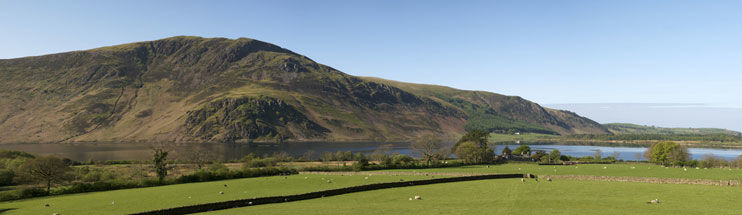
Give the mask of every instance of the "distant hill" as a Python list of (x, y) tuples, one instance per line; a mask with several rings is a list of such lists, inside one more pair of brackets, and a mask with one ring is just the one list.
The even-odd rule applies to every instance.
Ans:
[(614, 134), (651, 134), (674, 135), (701, 135), (722, 134), (734, 136), (741, 136), (742, 133), (735, 131), (725, 129), (713, 128), (667, 128), (651, 126), (646, 126), (633, 124), (623, 123), (612, 123), (608, 124), (602, 124)]
[(512, 130), (556, 134), (605, 134), (610, 132), (598, 123), (570, 112), (545, 108), (522, 98), (478, 91), (468, 91), (439, 86), (404, 83), (375, 78), (362, 78), (351, 76), (275, 45), (247, 38), (234, 39), (179, 36), (158, 40), (41, 56), (0, 60), (0, 143), (28, 142), (137, 141), (269, 141), (284, 140), (307, 141), (318, 140), (341, 141), (402, 141), (429, 133), (453, 137), (464, 133), (465, 129)]

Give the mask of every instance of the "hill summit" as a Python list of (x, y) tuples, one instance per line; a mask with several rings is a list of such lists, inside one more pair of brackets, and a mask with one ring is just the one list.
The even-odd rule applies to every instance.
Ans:
[(352, 76), (313, 61), (306, 57), (272, 44), (247, 38), (234, 39), (181, 36), (164, 39), (40, 56), (0, 60), (0, 143), (32, 142), (73, 142), (96, 141), (120, 142), (141, 141), (285, 141), (402, 141), (426, 134), (453, 136), (461, 134), (467, 129), (484, 129), (492, 131), (516, 131), (561, 134), (608, 133), (607, 129), (593, 121), (570, 112), (545, 108), (521, 98), (480, 91), (468, 91), (439, 86), (404, 83), (376, 78)]

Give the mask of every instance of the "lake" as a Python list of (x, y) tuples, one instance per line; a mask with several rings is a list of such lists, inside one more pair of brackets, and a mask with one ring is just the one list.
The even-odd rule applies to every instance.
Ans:
[[(265, 144), (196, 144), (168, 146), (175, 149), (189, 149), (195, 147), (200, 147), (226, 160), (232, 160), (239, 159), (249, 153), (262, 154), (270, 154), (283, 151), (298, 157), (307, 151), (314, 151), (314, 158), (318, 157), (323, 152), (349, 151), (367, 154), (372, 152), (382, 145), (388, 144), (393, 152), (404, 154), (411, 154), (408, 143), (385, 143), (363, 142), (342, 143), (318, 142), (309, 142), (307, 143)], [(74, 143), (72, 144), (20, 144), (0, 145), (0, 149), (18, 150), (36, 154), (53, 155), (79, 161), (98, 160), (147, 160), (151, 158), (152, 145), (136, 143), (117, 144), (105, 143)], [(543, 144), (539, 145), (529, 145), (532, 151), (541, 150), (549, 152), (557, 148), (562, 154), (578, 157), (594, 155), (597, 150), (601, 150), (603, 158), (617, 153), (618, 159), (629, 160), (646, 160), (641, 156), (647, 148), (641, 147), (599, 146)], [(742, 149), (702, 148), (688, 148), (692, 159), (699, 159), (708, 154), (721, 158), (732, 160), (742, 154)], [(506, 146), (514, 150), (518, 145), (496, 145), (497, 154)]]

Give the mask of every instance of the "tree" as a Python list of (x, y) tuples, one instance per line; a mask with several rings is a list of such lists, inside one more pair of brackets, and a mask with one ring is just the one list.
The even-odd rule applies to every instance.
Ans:
[(467, 141), (460, 144), (460, 146), (456, 148), (456, 153), (457, 157), (463, 160), (468, 163), (480, 163), (487, 162), (492, 160), (494, 154), (494, 150), (486, 145), (482, 147), (477, 143), (471, 141)]
[(512, 150), (510, 149), (508, 149), (510, 148), (506, 146), (502, 151), (503, 152), (501, 152), (503, 156), (508, 156), (512, 154)]
[(443, 146), (442, 141), (438, 137), (431, 135), (426, 135), (415, 141), (413, 141), (410, 147), (415, 153), (420, 155), (427, 165), (430, 165), (432, 161), (436, 159), (436, 153), (440, 151)]
[(560, 161), (561, 155), (560, 151), (556, 149), (555, 149), (547, 156), (542, 157), (542, 161), (544, 161), (544, 160), (549, 163), (554, 163)]
[(645, 153), (644, 156), (651, 162), (659, 163), (665, 165), (677, 164), (679, 165), (689, 160), (689, 154), (687, 148), (674, 142), (668, 141), (664, 141), (662, 142), (657, 142), (651, 145)]
[(180, 158), (188, 162), (196, 165), (198, 169), (202, 169), (204, 167), (208, 164), (216, 160), (217, 160), (217, 155), (209, 148), (204, 144), (199, 144), (197, 145), (180, 147), (179, 149), (181, 149)]
[(153, 159), (154, 167), (156, 173), (158, 177), (158, 181), (161, 183), (167, 175), (167, 163), (166, 163), (168, 152), (161, 148), (155, 148), (154, 151)]
[(26, 174), (29, 178), (33, 180), (42, 182), (46, 184), (46, 191), (48, 194), (53, 183), (59, 183), (63, 182), (67, 180), (66, 173), (72, 169), (64, 163), (64, 161), (56, 157), (50, 156), (42, 156), (26, 161), (21, 167), (22, 172)]
[(479, 145), (479, 147), (484, 148), (487, 146), (488, 139), (489, 133), (486, 131), (482, 130), (478, 130), (474, 129), (476, 130), (471, 130), (469, 131), (459, 139), (455, 145), (454, 144), (453, 150), (456, 151), (456, 148), (461, 144), (465, 142), (474, 142), (474, 143)]
[(522, 145), (518, 147), (513, 151), (513, 154), (520, 155), (526, 155), (526, 156), (530, 155), (531, 151), (530, 147), (527, 145)]
[(594, 154), (594, 156), (593, 156), (595, 160), (601, 160), (602, 158), (602, 151), (599, 149), (597, 149)]

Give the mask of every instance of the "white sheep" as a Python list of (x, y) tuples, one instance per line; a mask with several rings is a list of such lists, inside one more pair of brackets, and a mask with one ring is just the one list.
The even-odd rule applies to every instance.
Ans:
[(222, 191), (220, 191), (219, 194), (224, 194), (224, 192)]
[(418, 195), (414, 196), (414, 199), (417, 200), (421, 200), (421, 196), (416, 196)]
[(545, 179), (550, 182), (553, 180), (550, 178)]
[(523, 178), (521, 178), (521, 182), (525, 182), (525, 179)]
[(115, 201), (113, 201), (112, 200), (111, 205), (114, 205), (115, 203)]
[(655, 200), (652, 200), (648, 203), (653, 204), (658, 204), (661, 202), (657, 199), (653, 199)]

